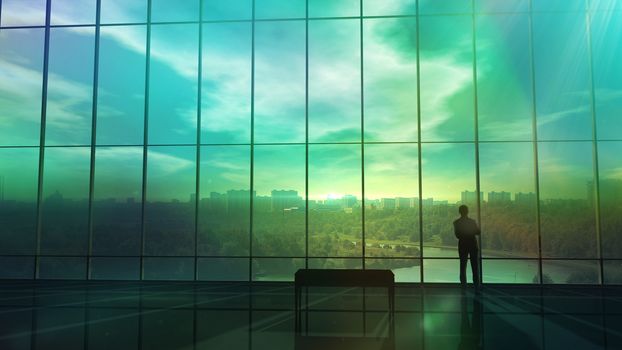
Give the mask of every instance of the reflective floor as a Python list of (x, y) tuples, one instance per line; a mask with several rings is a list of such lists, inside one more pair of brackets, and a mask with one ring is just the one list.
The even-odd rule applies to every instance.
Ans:
[(301, 334), (294, 333), (294, 296), (292, 284), (282, 283), (254, 285), (199, 283), (0, 282), (0, 349), (318, 349), (577, 349), (622, 349), (622, 287), (529, 287), (487, 286), (477, 293), (470, 289), (463, 293), (459, 287), (450, 285), (400, 286), (396, 291), (395, 329), (391, 332), (386, 291), (381, 289), (343, 288), (309, 288), (307, 296), (309, 311), (302, 314), (303, 324)]

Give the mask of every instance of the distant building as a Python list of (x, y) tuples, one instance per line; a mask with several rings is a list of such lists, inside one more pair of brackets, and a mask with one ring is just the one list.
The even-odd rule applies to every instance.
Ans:
[(511, 202), (511, 193), (503, 191), (501, 192), (497, 192), (493, 191), (488, 193), (488, 203), (493, 204), (507, 203)]
[[(477, 191), (464, 191), (462, 192), (461, 193), (461, 203), (466, 205), (469, 206), (476, 206), (478, 201), (478, 195)], [(479, 198), (482, 198), (482, 192), (479, 193)]]
[(401, 197), (397, 197), (396, 199), (395, 197), (395, 203), (396, 209), (405, 209), (413, 207), (411, 204), (411, 200), (414, 198)]
[(415, 208), (419, 207), (419, 198), (415, 197), (409, 199), (411, 208)]
[(253, 200), (253, 210), (257, 212), (269, 212), (271, 211), (272, 203), (272, 198), (269, 196), (255, 196)]
[(356, 196), (352, 195), (346, 195), (342, 197), (342, 207), (345, 208), (352, 208), (356, 206), (357, 202), (357, 200)]
[(532, 192), (527, 193), (517, 192), (519, 193), (515, 193), (515, 202), (516, 204), (527, 205), (535, 205), (536, 203), (536, 194)]
[(434, 199), (432, 198), (427, 198), (422, 200), (422, 204), (424, 207), (427, 206), (432, 206), (434, 203)]
[[(598, 183), (599, 184), (600, 202), (602, 204), (610, 204), (617, 203), (622, 197), (622, 180), (614, 179), (600, 179)], [(587, 184), (587, 198), (589, 203), (593, 203), (595, 199), (595, 187), (593, 181), (589, 181)]]
[(297, 207), (301, 206), (302, 198), (298, 196), (298, 192), (294, 190), (273, 190), (271, 193), (271, 211), (282, 211), (285, 209)]
[(380, 200), (380, 204), (379, 208), (383, 210), (394, 210), (396, 207), (396, 199), (394, 198), (381, 198)]
[[(227, 211), (229, 214), (248, 213), (250, 209), (250, 200), (251, 192), (248, 190), (228, 190), (226, 195)], [(253, 196), (256, 194), (253, 192)]]

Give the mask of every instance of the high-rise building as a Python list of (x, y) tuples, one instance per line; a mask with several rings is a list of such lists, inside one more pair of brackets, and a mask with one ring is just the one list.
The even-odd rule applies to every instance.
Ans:
[(493, 191), (488, 193), (488, 203), (492, 204), (507, 203), (511, 202), (511, 194), (512, 193), (504, 191), (500, 192)]
[(396, 199), (394, 198), (381, 198), (380, 201), (380, 209), (385, 210), (394, 210), (396, 207)]
[(300, 207), (302, 204), (302, 199), (295, 190), (272, 190), (271, 193), (271, 210), (274, 211), (282, 211), (282, 210), (296, 207)]

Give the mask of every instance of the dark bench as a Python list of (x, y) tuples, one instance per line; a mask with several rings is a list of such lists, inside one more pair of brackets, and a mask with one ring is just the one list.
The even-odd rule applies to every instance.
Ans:
[[(300, 269), (295, 274), (295, 328), (296, 332), (300, 332), (302, 327), (301, 313), (302, 309), (301, 291), (303, 287), (386, 287), (388, 290), (389, 319), (390, 334), (393, 334), (394, 328), (394, 312), (395, 308), (394, 285), (394, 275), (392, 271), (386, 270), (369, 269), (365, 270), (341, 269), (328, 270), (324, 269)], [(307, 304), (304, 309), (307, 309)]]

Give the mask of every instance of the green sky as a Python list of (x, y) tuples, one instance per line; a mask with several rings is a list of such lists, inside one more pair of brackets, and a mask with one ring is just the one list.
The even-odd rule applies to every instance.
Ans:
[[(593, 124), (599, 140), (601, 175), (622, 180), (622, 171), (611, 155), (622, 150), (620, 143), (622, 100), (622, 46), (622, 17), (606, 10), (590, 13), (592, 32), (587, 32), (583, 10), (559, 1), (534, 1), (532, 47), (526, 1), (475, 1), (477, 16), (472, 21), (470, 1), (419, 1), (421, 17), (367, 18), (359, 20), (360, 12), (359, 0), (309, 1), (308, 34), (306, 30), (304, 1), (255, 0), (255, 14), (260, 19), (291, 18), (285, 21), (259, 21), (252, 25), (251, 0), (205, 1), (203, 19), (240, 21), (203, 24), (194, 23), (156, 24), (151, 27), (149, 68), (146, 72), (146, 25), (102, 26), (99, 51), (95, 177), (95, 198), (141, 198), (145, 106), (148, 110), (147, 199), (152, 200), (188, 199), (195, 188), (197, 134), (201, 137), (200, 174), (201, 198), (212, 192), (250, 188), (251, 137), (255, 143), (253, 157), (253, 186), (259, 195), (268, 195), (272, 189), (294, 189), (305, 196), (305, 142), (308, 138), (309, 198), (316, 199), (349, 194), (361, 197), (364, 180), (366, 197), (418, 197), (419, 157), (417, 142), (421, 140), (422, 196), (457, 202), (463, 190), (476, 190), (475, 137), (479, 136), (479, 163), (481, 191), (535, 192), (535, 165), (539, 172), (542, 198), (586, 198), (586, 186), (594, 175)], [(89, 149), (91, 143), (95, 36), (94, 27), (68, 27), (51, 29), (45, 141), (47, 146), (69, 146), (45, 150), (43, 196), (60, 190), (67, 198), (81, 199), (88, 195)], [(44, 29), (0, 29), (0, 175), (5, 177), (5, 198), (31, 201), (36, 197)], [(3, 1), (2, 25), (41, 25), (43, 1)], [(52, 24), (93, 24), (93, 1), (53, 1)], [(145, 22), (146, 10), (140, 1), (113, 0), (102, 2), (102, 23)], [(175, 2), (152, 0), (152, 21), (198, 21), (199, 1)], [(364, 16), (415, 15), (414, 0), (363, 1)], [(591, 5), (600, 10), (619, 6), (613, 1), (599, 1)], [(538, 139), (539, 164), (534, 162), (534, 124)], [(149, 99), (145, 102), (146, 73), (149, 80)], [(562, 8), (572, 10), (564, 13), (542, 12)]]

